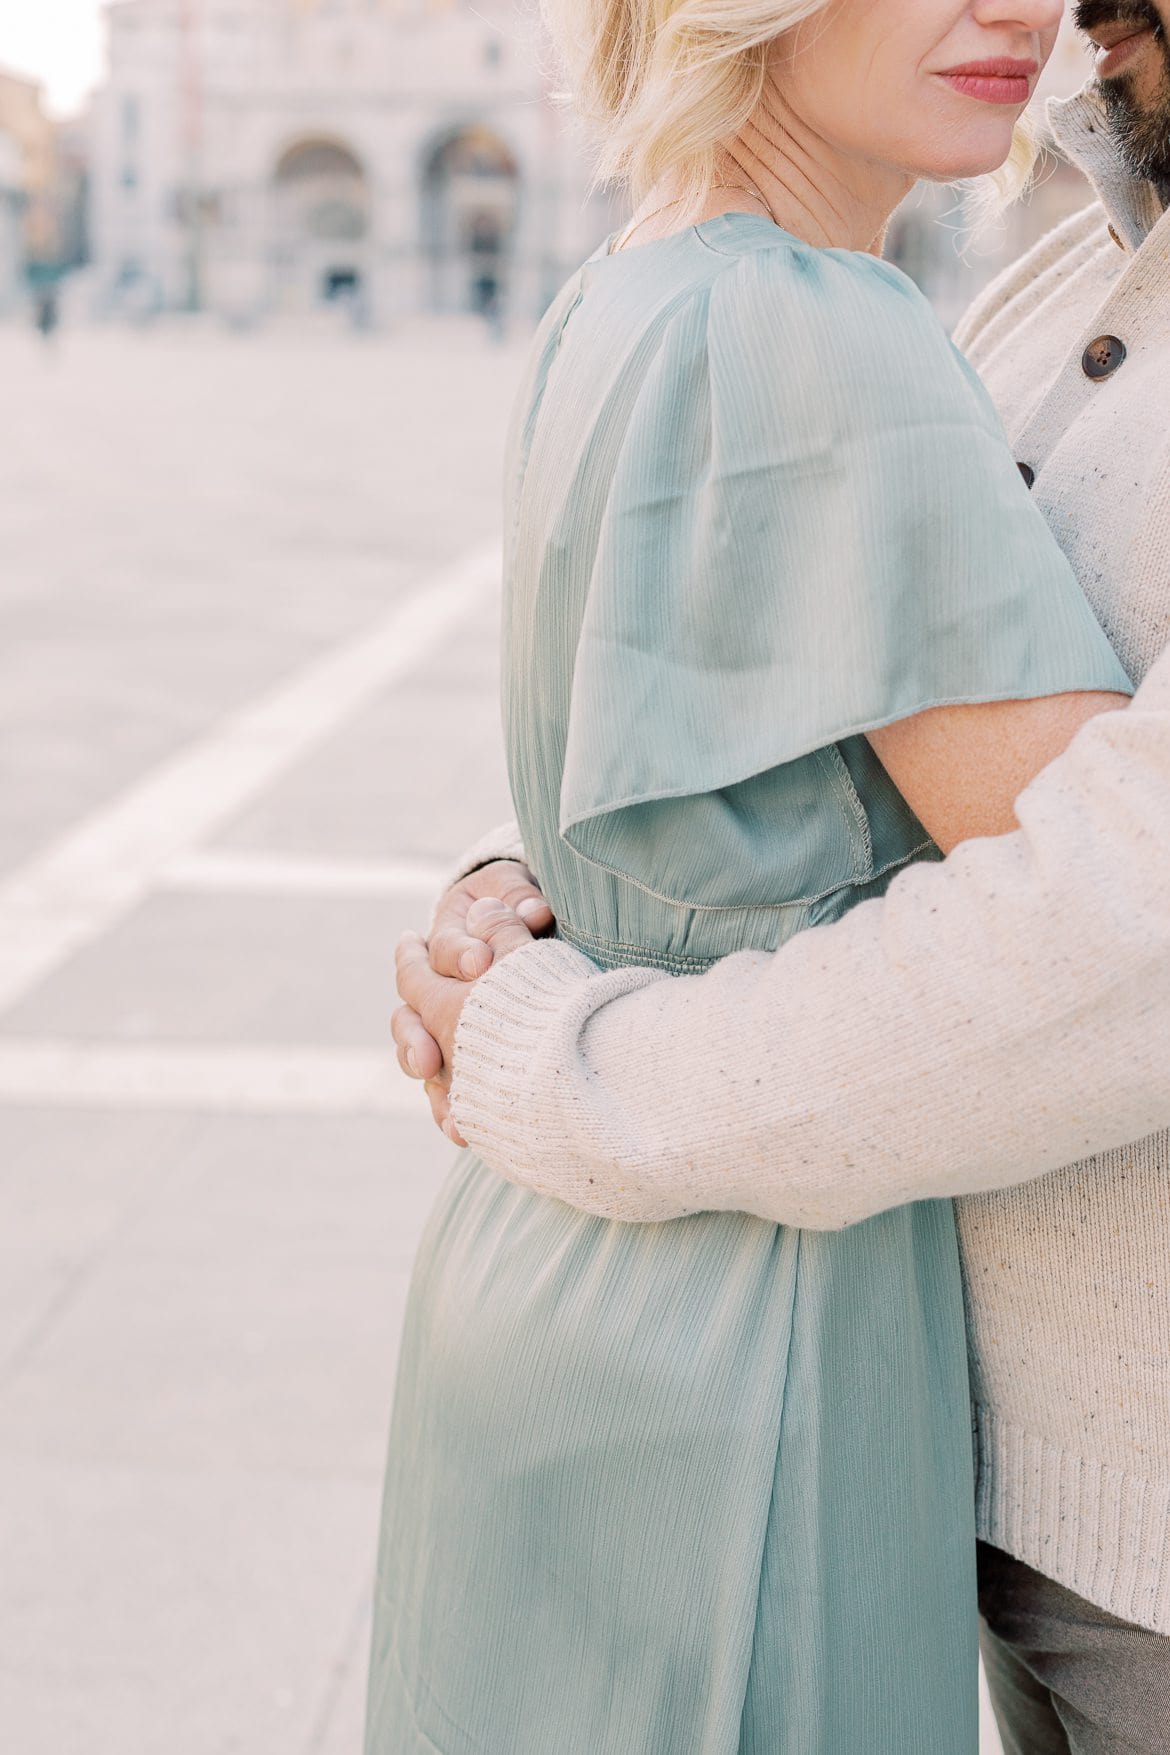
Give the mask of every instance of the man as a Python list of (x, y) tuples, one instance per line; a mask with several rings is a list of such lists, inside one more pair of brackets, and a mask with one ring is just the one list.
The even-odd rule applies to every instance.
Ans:
[[(1097, 47), (1097, 83), (1050, 113), (1057, 139), (1093, 180), (1100, 197), (988, 290), (958, 334), (998, 401), (1022, 468), (1139, 690), (1131, 709), (1095, 720), (1018, 802), (1019, 834), (963, 846), (942, 866), (917, 866), (836, 926), (804, 935), (771, 957), (746, 953), (697, 978), (674, 980), (640, 969), (602, 975), (564, 943), (533, 943), (516, 913), (479, 898), (502, 897), (540, 925), (539, 898), (519, 863), (486, 865), (441, 903), (428, 954), (418, 940), (400, 950), (399, 1050), (454, 1138), (457, 1120), (489, 1163), (580, 1208), (639, 1223), (702, 1209), (744, 1210), (786, 1224), (838, 1227), (911, 1199), (957, 1194), (969, 1304), (986, 1658), (1007, 1755), (1170, 1751), (1170, 1134), (1170, 1093), (1170, 652), (1170, 381), (1170, 0), (1083, 0), (1076, 17)], [(482, 970), (490, 955), (464, 928), (487, 938), (497, 963), (474, 989), (442, 977)], [(459, 1022), (451, 1120), (441, 1066)]]

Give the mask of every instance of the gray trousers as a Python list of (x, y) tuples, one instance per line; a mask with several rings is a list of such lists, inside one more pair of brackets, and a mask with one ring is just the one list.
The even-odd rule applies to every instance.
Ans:
[(1005, 1755), (1170, 1755), (1170, 1639), (1122, 1621), (999, 1550), (980, 1543), (979, 1580), (983, 1657)]

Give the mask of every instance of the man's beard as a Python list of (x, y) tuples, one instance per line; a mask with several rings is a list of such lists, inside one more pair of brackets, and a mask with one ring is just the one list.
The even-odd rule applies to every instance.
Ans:
[(1084, 32), (1102, 23), (1123, 20), (1139, 28), (1147, 26), (1154, 31), (1156, 47), (1164, 65), (1156, 96), (1142, 106), (1136, 101), (1134, 83), (1128, 74), (1100, 82), (1104, 103), (1114, 137), (1129, 169), (1137, 176), (1155, 183), (1165, 202), (1170, 196), (1170, 43), (1160, 15), (1150, 0), (1080, 0), (1075, 16), (1077, 26)]

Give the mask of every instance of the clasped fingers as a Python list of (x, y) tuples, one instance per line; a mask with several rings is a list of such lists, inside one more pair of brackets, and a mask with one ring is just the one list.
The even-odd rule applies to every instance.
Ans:
[(458, 1022), (470, 987), (465, 983), (438, 975), (431, 969), (426, 943), (415, 934), (406, 934), (399, 942), (396, 953), (397, 989), (404, 1004), (417, 1018), (399, 1020), (394, 1039), (408, 1051), (423, 1052), (416, 1076), (437, 1077), (442, 1068), (433, 1068), (433, 1059), (419, 1033), (418, 1025), (439, 1051), (443, 1066), (450, 1067)]
[(443, 1057), (440, 1048), (426, 1028), (419, 1014), (410, 1006), (402, 1005), (393, 1012), (391, 1022), (391, 1033), (395, 1043), (399, 1066), (407, 1077), (424, 1081), (435, 1078), (443, 1071)]

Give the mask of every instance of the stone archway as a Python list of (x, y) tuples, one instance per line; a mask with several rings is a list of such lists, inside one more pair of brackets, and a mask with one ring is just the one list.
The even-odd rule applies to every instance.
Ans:
[(489, 127), (475, 123), (448, 132), (433, 146), (422, 167), (422, 220), (423, 248), (428, 266), (428, 305), (437, 312), (479, 311), (490, 318), (500, 317), (507, 303), (509, 273), (519, 216), (520, 170), (508, 146)]
[(272, 178), (272, 254), (276, 302), (281, 308), (302, 311), (342, 302), (358, 311), (367, 293), (372, 207), (369, 179), (358, 156), (340, 140), (308, 136), (291, 144), (279, 157)]

